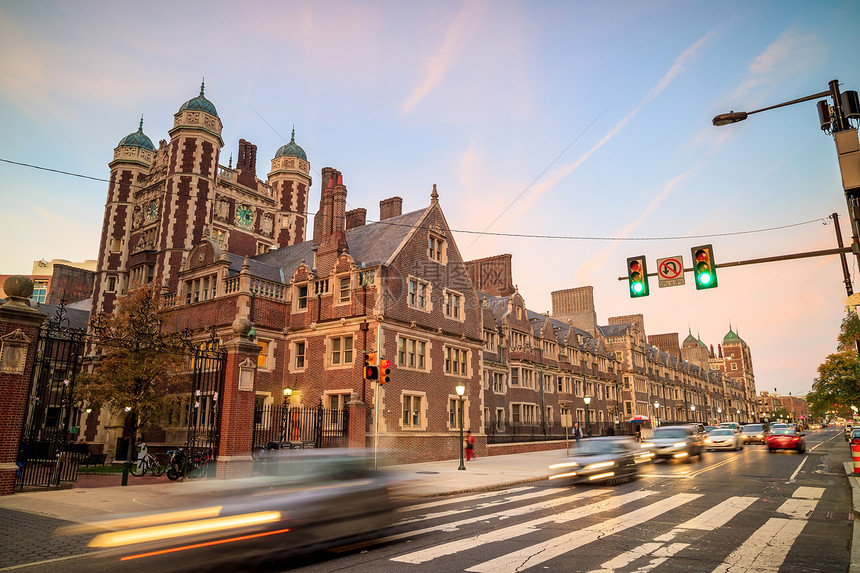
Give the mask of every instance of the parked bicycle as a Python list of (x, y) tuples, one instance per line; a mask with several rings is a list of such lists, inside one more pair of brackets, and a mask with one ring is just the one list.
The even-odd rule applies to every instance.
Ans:
[(206, 467), (210, 460), (209, 454), (204, 451), (192, 450), (188, 453), (183, 447), (178, 449), (169, 451), (169, 461), (167, 469), (167, 477), (171, 480), (175, 481), (181, 478), (188, 477), (192, 478), (204, 475)]
[(146, 443), (142, 442), (140, 446), (140, 450), (136, 462), (131, 467), (130, 472), (133, 476), (138, 477), (143, 476), (147, 471), (151, 472), (153, 476), (158, 477), (164, 474), (167, 468), (164, 463), (153, 455), (149, 453)]

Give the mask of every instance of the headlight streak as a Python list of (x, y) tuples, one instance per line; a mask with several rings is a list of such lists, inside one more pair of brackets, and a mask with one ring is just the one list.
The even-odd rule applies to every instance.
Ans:
[(558, 469), (572, 467), (578, 467), (579, 464), (576, 462), (562, 462), (560, 463), (554, 464), (549, 466), (549, 469)]
[(591, 475), (593, 476), (589, 476), (589, 481), (610, 477), (614, 476), (616, 474), (613, 472), (606, 472), (606, 473)]
[(289, 532), (290, 528), (265, 532), (237, 537), (200, 543), (191, 545), (155, 551), (141, 554), (120, 557), (120, 561), (124, 561), (153, 556), (193, 549), (251, 539)]
[(586, 470), (597, 469), (607, 467), (611, 467), (615, 465), (615, 461), (609, 461), (605, 462), (600, 462), (587, 465), (583, 468)]
[(280, 520), (281, 516), (280, 512), (274, 511), (269, 511), (208, 519), (182, 522), (101, 534), (97, 536), (89, 543), (89, 547), (116, 547), (198, 534), (222, 531), (235, 528), (269, 523)]
[(673, 444), (673, 447), (677, 447), (676, 448), (680, 447), (684, 447), (687, 445), (686, 442), (680, 441), (682, 442), (677, 442)]
[(556, 474), (549, 477), (550, 480), (555, 479), (571, 477), (574, 477), (578, 474), (575, 472), (567, 472), (569, 473)]
[(674, 454), (673, 458), (678, 458), (687, 457), (689, 453), (685, 452), (681, 452), (679, 453)]

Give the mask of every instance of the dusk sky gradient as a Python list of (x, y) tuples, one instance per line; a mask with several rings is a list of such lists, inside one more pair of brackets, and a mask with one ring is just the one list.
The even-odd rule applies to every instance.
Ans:
[[(839, 79), (843, 90), (860, 90), (860, 2), (835, 1), (379, 2), (0, 2), (0, 158), (106, 179), (114, 147), (144, 119), (144, 131), (158, 146), (182, 103), (198, 94), (201, 77), (224, 125), (220, 163), (236, 158), (240, 137), (257, 145), (257, 175), (265, 179), (275, 150), (289, 140), (292, 127), (312, 166), (311, 214), (319, 203), (319, 169), (328, 165), (343, 172), (349, 208), (367, 207), (369, 220), (378, 220), (378, 201), (396, 195), (402, 197), (404, 213), (427, 206), (435, 182), (444, 212), (452, 229), (582, 238), (532, 238), (454, 233), (464, 259), (512, 253), (514, 279), (530, 310), (549, 312), (551, 291), (592, 284), (599, 324), (612, 316), (643, 313), (647, 334), (691, 331), (716, 348), (731, 325), (752, 348), (757, 389), (799, 394), (810, 390), (818, 365), (835, 349), (846, 296), (838, 256), (720, 269), (718, 289), (697, 292), (688, 274), (686, 286), (660, 289), (652, 277), (650, 297), (630, 300), (624, 275), (626, 257), (645, 254), (652, 272), (658, 258), (682, 254), (689, 267), (691, 246), (712, 243), (717, 263), (837, 247), (831, 213), (838, 212), (846, 245), (851, 241), (834, 140), (819, 129), (814, 101), (758, 114), (739, 124), (715, 129), (710, 122), (716, 113), (756, 109), (826, 90), (830, 80)], [(76, 261), (96, 258), (108, 184), (1, 162), (0, 274), (31, 273), (33, 260), (60, 258)], [(849, 258), (853, 280), (860, 280), (856, 260)], [(782, 230), (744, 234), (738, 232), (788, 226)]]

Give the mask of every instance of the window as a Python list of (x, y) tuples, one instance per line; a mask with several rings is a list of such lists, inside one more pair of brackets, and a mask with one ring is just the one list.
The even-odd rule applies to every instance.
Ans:
[(575, 392), (576, 396), (581, 397), (585, 396), (584, 395), (583, 386), (583, 381), (581, 380), (576, 380), (575, 383)]
[(512, 404), (511, 409), (512, 407), (512, 416), (511, 418), (513, 423), (516, 424), (520, 423), (521, 419), (521, 408), (519, 404)]
[(306, 310), (308, 306), (308, 285), (305, 285), (297, 287), (297, 310)]
[(498, 333), (490, 330), (484, 330), (484, 349), (490, 352), (495, 352), (498, 345)]
[(534, 388), (534, 373), (531, 369), (522, 368), (522, 386), (525, 388)]
[(423, 419), (422, 410), (424, 403), (423, 396), (414, 394), (404, 394), (402, 398), (403, 409), (402, 422), (403, 429), (421, 429), (423, 426)]
[(413, 278), (409, 279), (408, 306), (421, 310), (428, 310), (428, 304), (427, 306), (428, 297), (429, 283)]
[(632, 407), (632, 403), (629, 401), (625, 401), (624, 405), (625, 409), (626, 415), (632, 415), (633, 413)]
[(269, 345), (268, 341), (257, 340), (257, 344), (260, 348), (260, 352), (258, 355), (258, 367), (263, 369), (267, 368), (267, 361)]
[(446, 317), (458, 320), (462, 320), (463, 314), (463, 296), (457, 293), (449, 291), (445, 291), (445, 309), (444, 313)]
[(225, 248), (227, 244), (228, 233), (224, 230), (218, 229), (213, 228), (210, 235), (212, 240), (220, 247)]
[(505, 414), (505, 410), (502, 408), (496, 408), (496, 428), (499, 432), (504, 430)]
[(544, 393), (552, 393), (554, 390), (553, 379), (553, 375), (546, 375), (544, 378)]
[(267, 252), (271, 249), (271, 245), (264, 243), (258, 242), (256, 248), (256, 253), (257, 255), (262, 254)]
[(367, 286), (375, 283), (375, 270), (365, 271), (361, 272), (359, 276), (360, 280), (360, 286)]
[(444, 367), (445, 373), (454, 375), (463, 376), (467, 376), (467, 368), (468, 352), (467, 350), (446, 346), (444, 352)]
[(429, 237), (429, 259), (444, 264), (444, 258), (445, 240), (439, 237), (431, 234)]
[(493, 391), (497, 393), (505, 393), (505, 378), (504, 373), (498, 372), (492, 373), (493, 379)]
[(293, 346), (294, 362), (294, 369), (305, 369), (305, 363), (306, 343), (303, 341), (300, 342), (295, 342)]
[(553, 424), (553, 410), (551, 406), (547, 406), (546, 409), (546, 422), (551, 424), (552, 422)]
[(330, 346), (331, 350), (330, 357), (330, 365), (334, 366), (351, 364), (353, 360), (353, 338), (350, 334), (349, 336), (338, 337), (330, 339)]
[(43, 303), (45, 302), (47, 296), (48, 284), (48, 280), (34, 280), (34, 286), (33, 290), (32, 297), (36, 302)]
[(350, 277), (340, 278), (339, 287), (339, 295), (338, 300), (342, 303), (350, 301), (351, 297), (350, 285), (351, 281)]
[(449, 429), (460, 429), (459, 422), (461, 413), (462, 414), (464, 425), (464, 429), (468, 427), (468, 419), (466, 413), (467, 408), (466, 405), (466, 400), (461, 399), (458, 397), (451, 397), (449, 400)]
[(108, 276), (107, 288), (107, 292), (115, 292), (116, 290), (116, 277), (112, 276), (110, 276), (109, 278)]
[(122, 243), (122, 239), (120, 238), (114, 238), (112, 244), (112, 252), (117, 253), (121, 252)]
[(421, 370), (426, 370), (426, 353), (427, 341), (398, 337), (398, 366), (403, 367)]
[(519, 379), (519, 375), (520, 369), (518, 368), (511, 368), (511, 385), (513, 386), (517, 386), (520, 384)]
[(585, 417), (585, 411), (582, 409), (577, 408), (579, 409), (576, 409), (576, 421), (580, 421), (580, 425), (584, 427)]
[(185, 281), (186, 300), (186, 304), (190, 304), (215, 298), (216, 292), (216, 286), (217, 282), (216, 275), (209, 275), (211, 276), (201, 277), (196, 279)]
[(731, 370), (733, 370), (733, 371), (738, 369), (738, 364), (736, 363), (732, 363), (731, 366)]

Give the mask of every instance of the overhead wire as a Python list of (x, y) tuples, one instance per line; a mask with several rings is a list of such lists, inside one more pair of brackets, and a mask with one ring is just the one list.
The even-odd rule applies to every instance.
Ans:
[[(770, 227), (718, 233), (709, 233), (693, 235), (634, 237), (596, 236), (574, 235), (558, 235), (523, 233), (511, 233), (449, 228), (453, 233), (502, 237), (559, 240), (596, 241), (659, 241), (693, 239), (734, 236), (777, 231), (801, 226), (822, 221), (828, 217), (819, 217), (803, 221)], [(91, 180), (110, 183), (110, 179), (97, 177), (21, 162), (0, 158), (0, 162)], [(366, 223), (371, 223), (414, 228), (413, 224), (399, 223), (387, 219), (378, 221), (370, 220)], [(173, 191), (174, 195), (192, 198), (198, 198), (194, 195)], [(129, 182), (130, 187), (141, 189), (148, 187)], [(314, 216), (316, 212), (299, 213), (306, 216)]]

